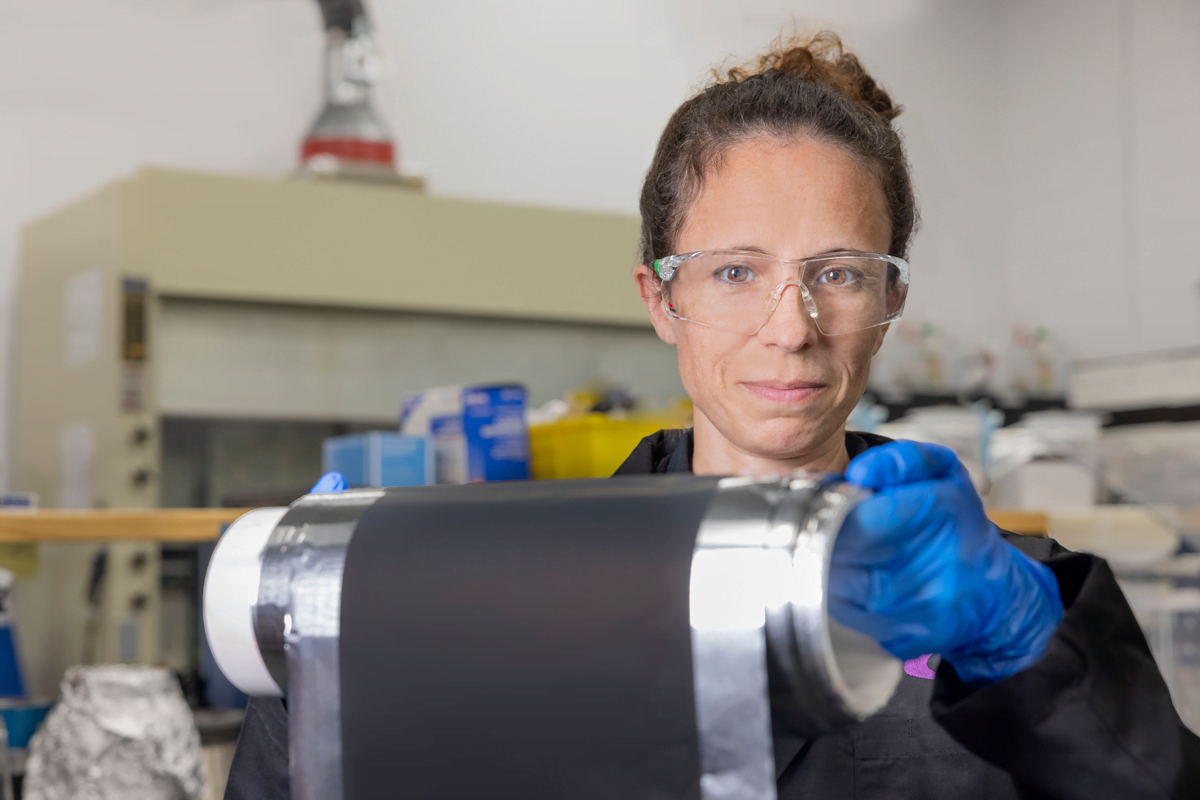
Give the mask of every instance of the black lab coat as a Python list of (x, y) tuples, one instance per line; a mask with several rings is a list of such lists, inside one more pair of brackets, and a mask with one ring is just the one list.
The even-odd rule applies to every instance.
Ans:
[[(1007, 541), (1048, 566), (1058, 578), (1066, 615), (1040, 659), (1022, 672), (977, 690), (961, 684), (949, 664), (938, 664), (934, 680), (905, 674), (894, 697), (878, 715), (842, 731), (807, 741), (774, 727), (779, 800), (827, 798), (1007, 800), (1011, 798), (1077, 800), (1174, 798), (1200, 800), (1200, 739), (1181, 723), (1142, 633), (1106, 562), (1092, 555), (1070, 553), (1051, 540), (1004, 534)], [(289, 797), (287, 712), (279, 699), (251, 700), (227, 784), (226, 800), (285, 800)], [(643, 440), (616, 474), (644, 474), (690, 471), (693, 442), (690, 431), (664, 431)], [(848, 432), (846, 446), (851, 457), (886, 441), (881, 437)]]

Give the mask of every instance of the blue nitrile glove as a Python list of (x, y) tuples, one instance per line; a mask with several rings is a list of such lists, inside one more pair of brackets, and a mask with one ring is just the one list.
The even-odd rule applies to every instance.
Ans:
[(322, 475), (310, 490), (310, 494), (323, 493), (337, 493), (345, 491), (349, 488), (344, 476), (340, 472), (332, 471)]
[(871, 637), (898, 658), (909, 659), (928, 653), (940, 653), (964, 682), (979, 685), (999, 680), (1026, 668), (1040, 656), (1064, 613), (1057, 581), (1051, 570), (1006, 543), (988, 518), (966, 470), (949, 448), (906, 441), (873, 447), (850, 462), (845, 479), (876, 492), (852, 510), (835, 544), (830, 575), (830, 610), (836, 620)]

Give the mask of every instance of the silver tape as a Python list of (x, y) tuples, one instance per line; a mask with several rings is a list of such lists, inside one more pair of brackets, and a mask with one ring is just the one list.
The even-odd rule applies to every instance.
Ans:
[(690, 614), (693, 649), (693, 670), (702, 773), (701, 794), (704, 800), (772, 800), (776, 797), (766, 650), (766, 610), (771, 592), (768, 584), (787, 565), (787, 551), (770, 522), (782, 488), (781, 482), (733, 478), (722, 480), (698, 532), (690, 579)]
[(360, 516), (384, 494), (377, 490), (360, 490), (337, 494), (310, 495), (295, 502), (272, 533), (265, 551), (255, 617), (255, 634), (267, 668), (288, 694), (291, 790), (292, 800), (342, 800), (341, 702), (338, 645), (342, 580), (347, 548)]
[[(828, 617), (827, 594), (829, 569), (834, 543), (847, 513), (866, 493), (850, 485), (804, 478), (764, 479), (733, 478), (722, 480), (699, 531), (693, 558), (690, 590), (694, 682), (702, 768), (701, 793), (704, 800), (774, 800), (776, 793), (771, 721), (773, 707), (780, 720), (805, 736), (816, 736), (864, 719), (886, 705), (900, 678), (901, 664), (869, 638), (841, 626)], [(777, 686), (772, 686), (768, 661), (772, 663)]]

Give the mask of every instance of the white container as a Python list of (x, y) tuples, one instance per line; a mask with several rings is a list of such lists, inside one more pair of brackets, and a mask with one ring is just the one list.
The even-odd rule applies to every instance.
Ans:
[(1023, 465), (995, 480), (987, 497), (988, 507), (1004, 509), (1045, 511), (1056, 510), (1081, 510), (1094, 507), (1097, 491), (1096, 478), (1077, 463), (1061, 460), (1037, 460)]

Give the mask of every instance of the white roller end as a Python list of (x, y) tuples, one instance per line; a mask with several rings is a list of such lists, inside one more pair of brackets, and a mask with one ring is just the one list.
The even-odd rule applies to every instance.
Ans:
[(286, 512), (288, 508), (264, 508), (248, 512), (229, 526), (216, 545), (205, 579), (203, 602), (204, 623), (211, 652), (223, 674), (237, 687), (251, 696), (282, 696), (283, 692), (271, 676), (260, 653), (254, 631), (252, 612), (258, 596), (262, 554), (272, 531)]

